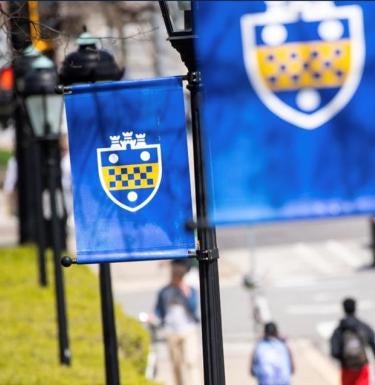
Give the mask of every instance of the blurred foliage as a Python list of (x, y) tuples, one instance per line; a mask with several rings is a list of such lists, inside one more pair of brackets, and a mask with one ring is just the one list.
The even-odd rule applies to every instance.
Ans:
[(4, 149), (0, 149), (0, 167), (5, 168), (7, 165), (7, 163), (12, 154), (9, 150)]
[[(32, 247), (0, 248), (1, 270), (0, 268), (0, 385), (40, 385), (44, 384), (65, 385), (101, 385), (105, 384), (98, 280), (86, 266), (73, 266), (68, 270), (64, 270), (69, 328), (72, 356), (72, 367), (59, 366), (56, 332), (54, 291), (51, 261), (48, 267), (49, 286), (45, 289), (37, 285), (36, 251)], [(117, 325), (120, 349), (120, 361), (122, 382), (127, 385), (151, 385), (156, 384), (143, 377), (149, 343), (148, 334), (138, 322), (126, 315), (117, 306), (116, 311)]]

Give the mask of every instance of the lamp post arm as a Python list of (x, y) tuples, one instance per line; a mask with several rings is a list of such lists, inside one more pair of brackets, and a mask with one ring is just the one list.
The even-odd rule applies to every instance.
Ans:
[(168, 7), (165, 1), (161, 1), (159, 0), (159, 4), (163, 18), (167, 31), (169, 37), (170, 36), (173, 34), (173, 28), (172, 23), (169, 16)]

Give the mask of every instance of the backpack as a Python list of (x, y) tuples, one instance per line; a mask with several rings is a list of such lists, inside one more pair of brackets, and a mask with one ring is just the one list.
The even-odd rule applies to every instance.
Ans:
[(260, 385), (272, 385), (287, 384), (290, 382), (291, 372), (291, 362), (288, 349), (285, 343), (277, 339), (270, 340), (264, 340), (258, 343), (255, 351), (252, 372), (257, 378)]
[(368, 362), (366, 353), (365, 346), (363, 339), (359, 332), (354, 330), (344, 330), (342, 337), (342, 362), (344, 367), (349, 368), (360, 368)]

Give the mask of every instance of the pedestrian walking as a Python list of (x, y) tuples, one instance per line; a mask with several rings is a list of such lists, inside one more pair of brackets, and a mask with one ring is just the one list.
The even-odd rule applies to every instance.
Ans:
[(155, 314), (159, 319), (163, 328), (173, 368), (174, 376), (176, 385), (193, 385), (200, 384), (199, 358), (197, 325), (199, 321), (197, 308), (198, 300), (198, 294), (196, 289), (185, 282), (184, 277), (188, 270), (188, 266), (184, 260), (174, 260), (171, 264), (171, 276), (169, 284), (161, 289), (158, 293)]
[(273, 322), (267, 322), (264, 327), (264, 337), (256, 343), (251, 362), (251, 373), (257, 380), (259, 385), (290, 385), (291, 377), (294, 372), (294, 367), (292, 355), (285, 341), (279, 337), (277, 325)]
[(340, 322), (337, 328), (335, 329), (330, 341), (331, 349), (331, 355), (341, 363), (341, 385), (370, 385), (370, 373), (368, 359), (366, 352), (366, 347), (369, 346), (375, 356), (375, 338), (373, 329), (368, 325), (356, 317), (356, 301), (352, 298), (345, 298), (342, 304), (345, 316)]

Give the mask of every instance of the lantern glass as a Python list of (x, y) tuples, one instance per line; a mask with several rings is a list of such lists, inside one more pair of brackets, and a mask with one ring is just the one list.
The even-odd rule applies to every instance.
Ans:
[(191, 31), (191, 24), (190, 20), (191, 16), (191, 1), (164, 1), (165, 5), (168, 9), (169, 18), (173, 33), (180, 32), (186, 32)]
[(63, 107), (63, 98), (61, 95), (49, 94), (43, 94), (39, 95), (34, 95), (26, 97), (26, 106), (34, 135), (39, 138), (56, 137), (60, 135)]

